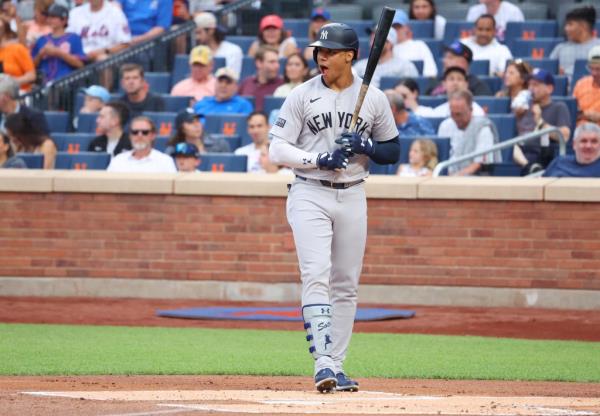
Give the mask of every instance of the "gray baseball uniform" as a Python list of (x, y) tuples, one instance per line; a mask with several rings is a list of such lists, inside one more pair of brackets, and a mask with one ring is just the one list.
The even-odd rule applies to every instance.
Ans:
[[(366, 241), (367, 223), (367, 206), (363, 180), (368, 174), (368, 156), (362, 154), (351, 157), (347, 169), (340, 172), (316, 169), (315, 163), (319, 153), (332, 152), (339, 147), (335, 142), (349, 127), (362, 81), (358, 76), (354, 76), (353, 84), (339, 93), (329, 88), (323, 82), (320, 75), (293, 89), (285, 101), (270, 132), (272, 140), (271, 157), (282, 160), (277, 154), (282, 148), (287, 152), (285, 161), (293, 168), (297, 178), (291, 187), (287, 202), (287, 218), (293, 232), (301, 273), (303, 314), (309, 335), (307, 339), (312, 342), (311, 351), (316, 359), (315, 374), (324, 368), (333, 368), (336, 373), (343, 371), (342, 367), (351, 336), (356, 309), (358, 285)], [(369, 87), (355, 129), (365, 139), (370, 137), (377, 141), (393, 140), (398, 134), (387, 98), (379, 89)], [(324, 185), (322, 181), (352, 185), (342, 189)]]

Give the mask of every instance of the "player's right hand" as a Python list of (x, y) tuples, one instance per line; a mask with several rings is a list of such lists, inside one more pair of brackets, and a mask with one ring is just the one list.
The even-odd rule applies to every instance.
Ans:
[(319, 169), (326, 170), (334, 170), (339, 171), (343, 169), (346, 169), (349, 161), (348, 157), (345, 152), (341, 149), (337, 149), (332, 153), (327, 152), (323, 153), (320, 153), (317, 158), (317, 165)]

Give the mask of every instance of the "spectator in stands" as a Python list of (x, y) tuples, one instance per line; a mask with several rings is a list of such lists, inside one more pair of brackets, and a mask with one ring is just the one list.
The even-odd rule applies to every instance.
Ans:
[(434, 0), (410, 0), (409, 11), (409, 16), (410, 20), (432, 20), (434, 24), (434, 39), (443, 40), (445, 30), (446, 20), (443, 16), (437, 14), (436, 7)]
[(284, 74), (284, 79), (285, 83), (280, 86), (274, 91), (273, 95), (279, 97), (287, 97), (292, 89), (304, 82), (309, 78), (309, 68), (308, 63), (300, 53), (294, 53), (287, 58)]
[(231, 68), (223, 67), (218, 70), (215, 74), (217, 82), (214, 96), (204, 98), (196, 103), (193, 108), (195, 113), (199, 116), (202, 117), (208, 114), (225, 113), (249, 114), (254, 110), (251, 102), (237, 94), (238, 88), (238, 75)]
[(8, 21), (0, 18), (0, 59), (1, 65), (0, 69), (2, 73), (12, 76), (17, 81), (22, 91), (29, 91), (31, 87), (31, 83), (35, 81), (36, 77), (36, 72), (34, 63), (29, 50), (22, 44), (16, 41), (17, 36), (12, 30)]
[(408, 15), (402, 9), (397, 9), (394, 16), (391, 30), (395, 30), (397, 39), (397, 43), (393, 46), (393, 53), (394, 57), (412, 61), (423, 61), (423, 71), (422, 75), (428, 77), (436, 77), (438, 73), (437, 67), (431, 51), (426, 43), (421, 40), (414, 40), (409, 23)]
[[(461, 67), (467, 74), (469, 91), (475, 96), (492, 95), (492, 92), (487, 84), (479, 79), (476, 75), (469, 73), (469, 68), (473, 58), (473, 54), (470, 48), (457, 40), (450, 45), (444, 48), (446, 49), (443, 59), (443, 67), (445, 72), (450, 67)], [(441, 78), (436, 84), (428, 90), (429, 95), (444, 95), (446, 92)]]
[(79, 112), (82, 113), (96, 113), (100, 111), (104, 105), (110, 101), (110, 93), (104, 87), (97, 85), (93, 85), (89, 87), (82, 90), (84, 94), (84, 102)]
[(120, 70), (121, 86), (125, 93), (120, 99), (129, 107), (131, 117), (136, 117), (145, 111), (158, 112), (164, 111), (165, 105), (164, 101), (161, 96), (156, 95), (148, 90), (148, 86), (144, 78), (144, 70), (141, 65), (133, 63), (128, 63), (121, 66)]
[(271, 162), (269, 158), (269, 153), (270, 141), (260, 147), (260, 153), (259, 162), (261, 166), (265, 173), (272, 174), (274, 173), (279, 174), (286, 174), (293, 175), (293, 171), (283, 165), (278, 165)]
[(525, 20), (524, 16), (519, 7), (507, 1), (497, 0), (480, 0), (481, 4), (471, 6), (468, 11), (466, 20), (470, 22), (475, 22), (482, 14), (489, 14), (494, 16), (496, 23), (496, 34), (499, 40), (503, 41), (507, 23), (511, 21), (517, 22), (521, 22)]
[(393, 90), (386, 90), (385, 93), (389, 101), (394, 118), (400, 137), (427, 135), (435, 135), (433, 127), (428, 120), (415, 114), (406, 107), (402, 95)]
[(175, 160), (176, 165), (179, 172), (197, 172), (201, 162), (200, 153), (198, 149), (194, 144), (185, 142), (181, 142), (176, 145), (174, 149), (173, 156)]
[(258, 39), (253, 42), (248, 51), (248, 56), (255, 57), (260, 48), (267, 46), (273, 47), (278, 52), (278, 57), (285, 58), (296, 52), (297, 52), (297, 44), (295, 38), (287, 33), (284, 27), (283, 21), (279, 16), (272, 14), (263, 17), (260, 22), (258, 35)]
[[(379, 88), (381, 78), (386, 76), (407, 77), (414, 77), (419, 76), (418, 70), (412, 62), (394, 55), (393, 49), (397, 42), (396, 30), (389, 30), (386, 41), (382, 50), (380, 59), (376, 67), (372, 78), (371, 85)], [(365, 58), (358, 61), (352, 67), (359, 77), (363, 77), (365, 72), (368, 59)], [(375, 29), (370, 29), (366, 32), (370, 33), (371, 38), (370, 43), (372, 45), (374, 37)]]
[(279, 74), (280, 65), (277, 50), (269, 46), (259, 49), (255, 57), (256, 74), (245, 78), (240, 85), (239, 94), (255, 97), (255, 110), (263, 110), (264, 98), (267, 95), (272, 95), (277, 88), (285, 82)]
[(600, 44), (600, 39), (594, 36), (594, 27), (596, 19), (596, 9), (592, 6), (586, 6), (571, 10), (567, 15), (564, 28), (567, 41), (558, 44), (550, 54), (550, 59), (558, 59), (561, 72), (567, 75), (569, 79), (573, 76), (575, 61), (579, 59), (587, 59), (590, 50), (595, 46)]
[[(533, 104), (532, 108), (535, 130), (540, 130), (555, 126), (559, 128), (565, 140), (569, 139), (570, 135), (571, 117), (568, 109), (565, 103), (560, 101), (556, 102), (552, 100), (552, 93), (554, 89), (554, 77), (548, 71), (538, 68), (534, 68), (529, 80), (529, 90), (531, 91)], [(553, 133), (549, 136), (544, 136), (538, 140), (529, 141), (521, 145), (516, 145), (513, 149), (513, 158), (516, 164), (522, 167), (522, 174), (527, 175), (543, 169), (549, 163), (553, 156), (553, 152), (550, 147), (550, 140), (559, 141), (557, 133)]]
[(128, 0), (117, 0), (121, 5), (123, 11), (128, 21), (132, 36), (131, 43), (136, 44), (143, 42), (161, 34), (170, 28), (172, 22), (173, 0), (138, 0), (134, 1)]
[[(438, 130), (438, 137), (450, 137), (450, 159), (457, 158), (473, 152), (485, 150), (498, 143), (498, 134), (494, 123), (485, 116), (478, 117), (472, 115), (472, 94), (467, 90), (460, 90), (453, 93), (449, 96), (451, 115), (441, 123)], [(451, 166), (447, 169), (450, 175), (458, 176), (475, 175), (480, 174), (485, 164), (500, 162), (502, 157), (499, 152), (492, 152)]]
[(0, 74), (0, 112), (2, 116), (2, 119), (0, 123), (0, 130), (4, 128), (5, 121), (7, 116), (14, 113), (22, 114), (26, 118), (29, 125), (35, 126), (44, 134), (49, 138), (49, 130), (45, 116), (41, 111), (27, 106), (19, 102), (18, 98), (19, 94), (19, 85), (14, 78), (6, 74)]
[(417, 139), (412, 142), (409, 153), (409, 164), (401, 164), (398, 168), (397, 175), (401, 177), (426, 177), (431, 176), (435, 167), (438, 163), (438, 150), (436, 145), (432, 140), (426, 139)]
[(516, 117), (517, 129), (518, 134), (521, 135), (532, 131), (535, 127), (535, 123), (531, 109), (532, 101), (531, 91), (529, 91), (529, 78), (532, 72), (531, 66), (527, 63), (520, 59), (516, 59), (508, 64), (504, 76), (504, 88), (495, 95), (498, 97), (509, 97), (511, 100), (511, 110)]
[(190, 77), (180, 81), (171, 89), (171, 96), (193, 96), (196, 102), (208, 96), (215, 96), (216, 78), (212, 75), (213, 65), (213, 57), (211, 49), (207, 46), (201, 45), (192, 49), (189, 59), (190, 69)]
[(483, 14), (476, 20), (475, 24), (474, 35), (466, 39), (461, 39), (462, 43), (469, 47), (472, 51), (474, 60), (489, 60), (489, 75), (502, 77), (504, 73), (507, 61), (513, 58), (512, 54), (508, 47), (498, 42), (495, 38), (495, 29), (496, 23), (493, 15), (487, 14)]
[(94, 152), (108, 152), (113, 157), (125, 151), (133, 149), (128, 135), (125, 131), (125, 126), (129, 119), (129, 111), (127, 107), (124, 103), (116, 101), (108, 103), (102, 107), (96, 119), (97, 131), (100, 135), (94, 138), (90, 143), (87, 150)]
[(419, 105), (418, 98), (420, 91), (418, 84), (413, 78), (405, 78), (397, 83), (394, 87), (394, 90), (402, 96), (406, 108), (410, 109), (413, 113), (422, 117), (433, 117), (433, 108)]
[(586, 122), (579, 126), (575, 130), (573, 142), (574, 155), (565, 155), (555, 158), (550, 164), (542, 176), (549, 177), (600, 177), (600, 128), (597, 124)]
[(27, 47), (31, 49), (39, 37), (49, 34), (51, 29), (46, 20), (46, 14), (49, 7), (53, 4), (53, 0), (35, 0), (34, 7), (34, 19), (23, 23), (25, 29), (19, 34), (21, 43), (22, 43)]
[(15, 155), (11, 145), (9, 137), (6, 133), (0, 132), (0, 168), (11, 169), (26, 169), (27, 166), (24, 160)]
[[(309, 44), (317, 40), (316, 37), (318, 32), (322, 26), (329, 23), (331, 19), (331, 15), (329, 11), (322, 7), (316, 7), (311, 13), (310, 21), (308, 29), (308, 44)], [(304, 50), (303, 55), (305, 60), (309, 61), (313, 60), (313, 47), (307, 46)]]
[(180, 143), (189, 143), (195, 145), (200, 153), (227, 153), (231, 151), (228, 143), (222, 138), (216, 138), (205, 135), (204, 127), (200, 120), (198, 115), (190, 107), (178, 113), (175, 122), (175, 134), (169, 139), (165, 153), (172, 155), (175, 151), (176, 146)]
[[(444, 72), (443, 79), (443, 86), (448, 96), (457, 91), (468, 89), (468, 80), (467, 75), (463, 68), (459, 67), (450, 67)], [(450, 117), (450, 110), (449, 101), (436, 106), (431, 113), (431, 117)], [(473, 101), (472, 104), (473, 116), (484, 116), (485, 112), (478, 103)]]
[(57, 149), (54, 143), (42, 129), (35, 125), (30, 124), (29, 118), (22, 113), (14, 113), (7, 116), (4, 126), (5, 131), (11, 142), (15, 152), (32, 153), (43, 154), (44, 158), (43, 169), (53, 169), (54, 167)]
[(226, 29), (219, 26), (214, 14), (208, 12), (204, 12), (197, 15), (194, 19), (196, 26), (195, 34), (197, 44), (201, 45), (205, 45), (209, 47), (213, 53), (213, 57), (221, 57), (225, 58), (225, 66), (233, 70), (237, 74), (238, 80), (241, 72), (243, 56), (243, 52), (240, 46), (226, 40)]
[(127, 20), (121, 8), (112, 2), (105, 0), (88, 0), (90, 1), (74, 8), (70, 12), (67, 31), (77, 34), (81, 37), (83, 45), (83, 50), (89, 60), (94, 61), (99, 61), (105, 59), (110, 55), (118, 52), (126, 48), (131, 41), (131, 34)]
[(260, 162), (261, 150), (269, 141), (269, 131), (270, 127), (268, 122), (268, 118), (266, 114), (259, 111), (255, 111), (248, 116), (247, 121), (247, 125), (248, 133), (252, 139), (252, 143), (241, 147), (235, 150), (236, 155), (247, 155), (247, 172), (254, 173), (266, 173)]
[(578, 119), (578, 123), (583, 122), (592, 122), (600, 124), (600, 46), (595, 46), (590, 51), (588, 55), (588, 61), (587, 68), (591, 75), (581, 78), (576, 84), (572, 95), (577, 99), (578, 107), (580, 111)]
[(170, 173), (175, 173), (177, 169), (173, 158), (157, 150), (152, 148), (156, 135), (156, 127), (154, 123), (150, 118), (143, 116), (138, 116), (131, 121), (129, 132), (132, 150), (123, 152), (112, 158), (107, 171), (115, 172)]
[(84, 66), (84, 62), (87, 58), (84, 54), (81, 37), (74, 33), (66, 33), (65, 29), (69, 16), (69, 12), (67, 8), (57, 4), (53, 4), (47, 11), (47, 21), (52, 30), (50, 34), (40, 37), (36, 42), (32, 52), (35, 66), (39, 69), (43, 76), (45, 82), (59, 79)]

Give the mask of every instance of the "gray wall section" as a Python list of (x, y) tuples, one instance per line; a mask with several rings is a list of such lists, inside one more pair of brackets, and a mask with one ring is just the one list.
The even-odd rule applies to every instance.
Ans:
[[(299, 284), (283, 283), (262, 283), (202, 281), (155, 280), (133, 279), (44, 278), (0, 277), (0, 296), (74, 297), (124, 298), (169, 299), (195, 299), (228, 301), (257, 301), (295, 303), (300, 299), (301, 288)], [(420, 305), (488, 307), (521, 307), (563, 309), (600, 310), (600, 291), (555, 289), (484, 288), (478, 287), (410, 286), (362, 285), (359, 289), (359, 298), (361, 303)]]

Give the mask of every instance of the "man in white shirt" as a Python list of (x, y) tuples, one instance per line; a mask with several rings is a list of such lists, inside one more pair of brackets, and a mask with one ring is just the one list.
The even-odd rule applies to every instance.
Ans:
[(109, 1), (103, 0), (88, 0), (90, 1), (72, 9), (69, 14), (68, 26), (66, 31), (78, 34), (82, 38), (83, 48), (85, 53), (90, 60), (96, 61), (104, 59), (110, 54), (118, 52), (126, 48), (131, 40), (131, 35), (127, 19), (124, 14), (121, 8)]
[(226, 66), (234, 71), (239, 79), (241, 72), (243, 56), (243, 52), (240, 46), (225, 40), (226, 33), (226, 29), (219, 26), (214, 14), (209, 12), (204, 12), (197, 15), (194, 19), (196, 26), (196, 40), (197, 44), (205, 45), (209, 47), (215, 57), (221, 57), (225, 58)]
[(507, 60), (512, 60), (513, 56), (508, 47), (500, 43), (495, 39), (496, 27), (496, 22), (494, 16), (487, 14), (483, 14), (476, 20), (475, 25), (474, 36), (462, 40), (462, 42), (470, 48), (473, 53), (473, 60), (489, 60), (489, 75), (503, 77), (504, 72)]
[(431, 51), (425, 42), (421, 40), (416, 40), (412, 39), (412, 32), (410, 28), (408, 16), (404, 10), (396, 9), (395, 15), (393, 20), (391, 30), (396, 31), (397, 42), (393, 49), (393, 56), (410, 61), (423, 61), (423, 76), (430, 77), (436, 77), (438, 73), (437, 67)]
[(496, 34), (499, 40), (503, 41), (507, 23), (511, 21), (521, 22), (525, 20), (522, 12), (519, 7), (506, 1), (498, 0), (480, 0), (481, 4), (471, 6), (468, 11), (466, 20), (470, 22), (475, 22), (478, 17), (484, 14), (489, 14), (493, 15), (496, 21)]
[(130, 128), (130, 139), (133, 150), (121, 153), (113, 157), (106, 171), (115, 172), (123, 172), (128, 173), (132, 172), (151, 173), (173, 173), (178, 171), (172, 157), (152, 148), (153, 143), (156, 137), (156, 127), (150, 118), (143, 116), (138, 116), (131, 121)]
[[(379, 88), (381, 78), (385, 76), (404, 77), (415, 77), (419, 76), (418, 70), (413, 63), (406, 59), (394, 56), (393, 49), (397, 42), (396, 30), (390, 29), (379, 60), (373, 75), (371, 83), (374, 87)], [(368, 59), (362, 59), (354, 64), (353, 69), (359, 77), (364, 77), (365, 72)], [(370, 43), (372, 46), (375, 29), (367, 31), (372, 34)]]
[(266, 114), (259, 111), (255, 111), (248, 116), (247, 121), (247, 130), (253, 142), (234, 150), (236, 155), (247, 155), (247, 172), (252, 173), (266, 173), (266, 172), (260, 162), (261, 154), (262, 149), (269, 144), (269, 134), (270, 126), (268, 122), (268, 118)]
[[(457, 158), (478, 151), (484, 150), (489, 148), (499, 141), (496, 126), (486, 117), (473, 117), (472, 112), (472, 94), (467, 90), (461, 90), (450, 94), (449, 100), (451, 115), (440, 124), (438, 131), (438, 137), (450, 137), (450, 159)], [(463, 176), (479, 174), (484, 164), (502, 161), (499, 152), (492, 152), (449, 167), (448, 171), (450, 175)]]

